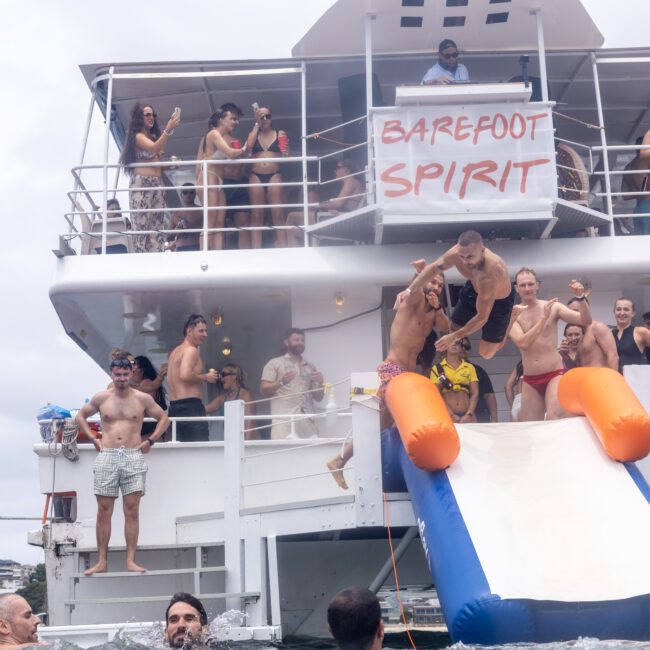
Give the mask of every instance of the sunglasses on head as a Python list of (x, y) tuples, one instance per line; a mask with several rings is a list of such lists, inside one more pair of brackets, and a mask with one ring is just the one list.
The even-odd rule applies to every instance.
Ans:
[(458, 58), (459, 54), (459, 52), (454, 52), (452, 53), (447, 53), (443, 54), (444, 58), (448, 60), (454, 58)]
[(258, 118), (264, 120), (268, 120), (272, 119), (272, 114), (270, 113), (268, 114), (261, 114)]
[(119, 359), (115, 359), (111, 362), (110, 369), (116, 368), (129, 369), (136, 363), (127, 359), (117, 358)]

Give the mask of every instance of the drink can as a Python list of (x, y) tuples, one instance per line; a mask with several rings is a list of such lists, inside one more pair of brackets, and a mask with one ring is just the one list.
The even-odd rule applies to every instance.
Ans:
[(233, 139), (230, 144), (231, 148), (236, 149), (240, 149), (241, 147), (241, 143), (239, 139)]

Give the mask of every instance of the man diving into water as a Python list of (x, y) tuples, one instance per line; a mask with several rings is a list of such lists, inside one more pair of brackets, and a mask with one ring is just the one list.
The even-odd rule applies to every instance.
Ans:
[(479, 354), (486, 359), (492, 358), (505, 344), (510, 323), (515, 294), (514, 289), (510, 281), (507, 266), (503, 259), (484, 246), (483, 239), (478, 232), (470, 230), (462, 233), (456, 244), (435, 261), (424, 268), (415, 278), (406, 290), (398, 295), (397, 304), (412, 294), (421, 292), (424, 287), (436, 274), (455, 266), (468, 281), (459, 294), (459, 298), (451, 317), (451, 332), (437, 340), (435, 346), (439, 352), (447, 350), (454, 342), (475, 332), (482, 328), (482, 336), (479, 347)]

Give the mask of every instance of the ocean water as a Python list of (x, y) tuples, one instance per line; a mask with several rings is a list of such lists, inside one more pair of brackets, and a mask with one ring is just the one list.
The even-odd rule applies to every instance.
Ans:
[[(601, 640), (593, 638), (581, 638), (571, 641), (542, 644), (532, 644), (524, 643), (495, 646), (468, 645), (461, 643), (453, 644), (448, 634), (412, 630), (411, 635), (417, 650), (436, 650), (444, 648), (451, 650), (650, 650), (650, 641)], [(219, 640), (217, 634), (198, 647), (209, 647), (224, 650), (329, 650), (335, 648), (334, 643), (324, 639), (301, 637), (288, 638), (282, 643), (254, 642), (231, 642)], [(94, 646), (91, 650), (137, 650), (170, 648), (164, 640), (162, 624), (141, 633), (131, 631), (128, 636), (119, 634), (112, 642)], [(384, 646), (387, 650), (404, 650), (412, 647), (407, 634), (386, 634)], [(79, 650), (79, 647), (66, 641), (55, 640), (50, 647), (54, 650)], [(33, 646), (34, 650), (42, 650), (43, 646)], [(198, 646), (188, 646), (188, 650)]]

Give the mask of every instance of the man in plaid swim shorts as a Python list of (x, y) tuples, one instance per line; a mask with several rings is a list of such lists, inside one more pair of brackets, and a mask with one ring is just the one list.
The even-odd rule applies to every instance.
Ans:
[[(113, 383), (109, 389), (98, 393), (79, 411), (76, 420), (81, 432), (86, 434), (99, 452), (93, 467), (94, 477), (94, 490), (98, 505), (96, 530), (98, 551), (98, 563), (84, 572), (87, 576), (107, 571), (107, 556), (113, 509), (120, 490), (122, 494), (125, 518), (126, 562), (128, 570), (142, 573), (147, 570), (135, 563), (139, 526), (139, 502), (145, 491), (145, 480), (147, 468), (143, 455), (148, 452), (155, 441), (161, 437), (169, 425), (169, 418), (151, 396), (130, 386), (133, 372), (129, 358), (119, 357), (111, 361), (110, 372)], [(87, 422), (87, 418), (100, 412), (102, 427), (102, 438), (95, 438)], [(156, 418), (157, 426), (150, 436), (142, 438), (140, 433), (144, 416)]]

